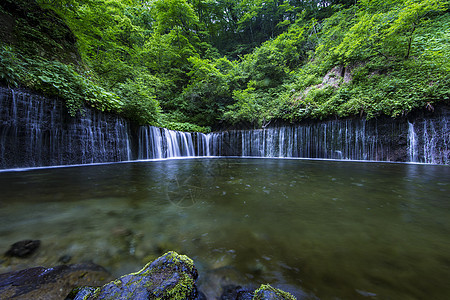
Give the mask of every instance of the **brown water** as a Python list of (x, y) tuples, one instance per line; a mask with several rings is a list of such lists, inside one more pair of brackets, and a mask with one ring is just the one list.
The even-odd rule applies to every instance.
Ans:
[(92, 261), (106, 267), (117, 276), (140, 269), (143, 264), (170, 249), (193, 257), (203, 282), (211, 271), (226, 268), (238, 270), (247, 283), (268, 283), (289, 290), (300, 298), (342, 299), (448, 299), (450, 292), (450, 168), (446, 166), (286, 159), (271, 159), (203, 158), (126, 163), (33, 170), (0, 173), (0, 251), (5, 252), (12, 243), (24, 239), (41, 239), (42, 245), (37, 254), (28, 259), (0, 259), (0, 273), (38, 265), (50, 266), (58, 264), (58, 259), (65, 254), (71, 257), (70, 263)]

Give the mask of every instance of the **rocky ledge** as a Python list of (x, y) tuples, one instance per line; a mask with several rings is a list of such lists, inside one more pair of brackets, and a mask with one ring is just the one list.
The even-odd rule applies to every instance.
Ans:
[[(126, 275), (108, 283), (103, 284), (109, 273), (99, 266), (77, 265), (65, 265), (47, 269), (41, 267), (3, 274), (0, 275), (0, 299), (63, 299), (70, 300), (147, 299), (179, 299), (202, 300), (207, 299), (205, 295), (199, 291), (196, 284), (198, 273), (193, 262), (189, 257), (172, 252), (168, 252), (154, 261), (148, 264), (138, 272)], [(261, 285), (257, 290), (249, 290), (239, 287), (223, 294), (219, 299), (238, 300), (269, 300), (296, 299), (290, 294), (267, 285)]]
[(96, 286), (101, 285), (111, 280), (110, 274), (103, 268), (94, 264), (73, 264), (71, 265), (62, 265), (50, 268), (37, 267), (8, 273), (0, 274), (0, 299), (31, 299), (35, 300), (64, 299), (75, 287), (83, 285), (89, 285)]

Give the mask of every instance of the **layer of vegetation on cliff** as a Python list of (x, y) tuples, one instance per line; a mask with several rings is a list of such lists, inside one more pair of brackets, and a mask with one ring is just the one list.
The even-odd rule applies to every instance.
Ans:
[(448, 0), (359, 0), (311, 0), (307, 1), (285, 0), (145, 0), (4, 0), (0, 6), (1, 39), (0, 44), (0, 81), (10, 86), (22, 86), (64, 99), (71, 113), (75, 114), (85, 104), (101, 110), (119, 113), (141, 124), (150, 124), (190, 131), (208, 131), (208, 127), (223, 124), (249, 123), (258, 126), (267, 124), (274, 118), (292, 122), (308, 119), (355, 116), (375, 117), (381, 115), (402, 116), (415, 109), (433, 110), (437, 102), (449, 102), (450, 92), (450, 5)]

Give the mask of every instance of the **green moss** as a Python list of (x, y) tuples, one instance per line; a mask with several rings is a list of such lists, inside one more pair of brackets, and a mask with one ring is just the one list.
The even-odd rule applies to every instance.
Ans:
[(187, 299), (195, 292), (195, 281), (197, 277), (197, 273), (192, 259), (184, 255), (180, 255), (175, 252), (171, 251), (165, 254), (156, 260), (148, 264), (138, 272), (132, 273), (121, 277), (109, 283), (98, 289), (76, 294), (76, 300), (95, 299), (131, 299), (147, 295), (153, 299)]
[(271, 286), (267, 284), (262, 284), (254, 293), (254, 295), (253, 300), (262, 300), (266, 299), (266, 293), (268, 293), (275, 296), (277, 298), (270, 297), (270, 299), (277, 299), (296, 300), (296, 298), (289, 293), (283, 291), (279, 289), (274, 288)]
[(194, 263), (192, 259), (185, 255), (180, 255), (177, 253), (173, 251), (170, 251), (163, 255), (168, 257), (166, 258), (172, 260), (173, 260), (174, 263), (182, 263), (186, 264), (191, 272), (194, 267)]
[(166, 291), (162, 297), (156, 298), (161, 300), (166, 299), (175, 299), (173, 300), (181, 299), (179, 300), (185, 299), (193, 292), (193, 288), (195, 283), (193, 278), (190, 276), (184, 273), (182, 273), (181, 278), (178, 279), (178, 283), (172, 288), (167, 290)]
[(94, 296), (99, 290), (99, 288), (87, 287), (80, 287), (72, 290), (70, 294), (66, 297), (66, 299), (81, 300), (85, 300), (92, 299)]
[(162, 263), (168, 266), (173, 265), (173, 267), (168, 267), (174, 271), (172, 277), (167, 281), (169, 282), (172, 280), (176, 280), (176, 284), (166, 289), (161, 297), (156, 298), (159, 299), (186, 299), (193, 291), (195, 283), (194, 268), (194, 263), (192, 259), (185, 255), (180, 255), (174, 251), (170, 251), (162, 256), (163, 260)]

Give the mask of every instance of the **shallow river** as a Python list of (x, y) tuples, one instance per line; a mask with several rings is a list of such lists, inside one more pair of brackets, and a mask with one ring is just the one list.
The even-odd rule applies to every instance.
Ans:
[(243, 284), (270, 283), (291, 292), (301, 299), (448, 299), (450, 292), (450, 172), (449, 166), (286, 159), (199, 158), (40, 169), (0, 173), (0, 252), (5, 252), (13, 242), (25, 239), (41, 239), (42, 245), (38, 252), (28, 259), (0, 259), (0, 273), (38, 265), (49, 266), (60, 264), (58, 260), (71, 263), (91, 261), (104, 266), (116, 276), (138, 270), (145, 264), (168, 250), (175, 250), (193, 258), (200, 273), (200, 284), (206, 291), (214, 286), (216, 278), (222, 284), (236, 282)]

